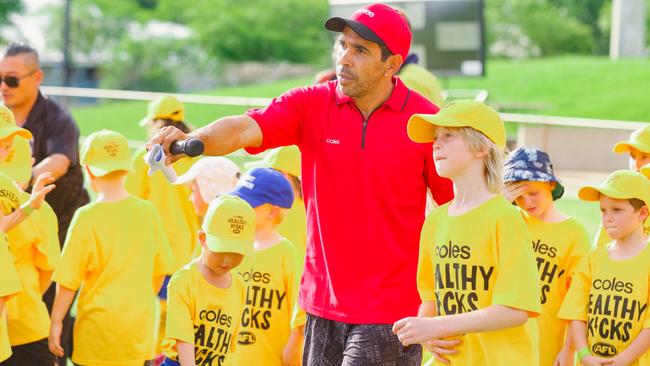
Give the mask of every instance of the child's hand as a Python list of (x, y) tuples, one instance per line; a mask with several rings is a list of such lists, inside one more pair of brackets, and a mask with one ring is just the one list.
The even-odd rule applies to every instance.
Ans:
[(574, 353), (571, 349), (567, 347), (563, 347), (556, 357), (554, 361), (553, 366), (573, 366), (574, 364)]
[(62, 322), (57, 323), (53, 322), (51, 324), (49, 337), (48, 338), (48, 345), (49, 349), (55, 356), (60, 357), (64, 357), (64, 349), (61, 347), (60, 342), (62, 330)]
[(458, 354), (458, 350), (454, 349), (462, 343), (462, 339), (452, 339), (448, 340), (442, 339), (436, 339), (424, 343), (423, 346), (438, 360), (449, 365), (450, 361), (445, 356)]
[(505, 199), (510, 202), (514, 202), (521, 194), (523, 194), (526, 189), (526, 184), (522, 182), (512, 182), (514, 183), (509, 183), (505, 185), (501, 192)]
[(620, 355), (616, 356), (605, 360), (608, 361), (602, 365), (613, 366), (625, 366), (631, 364), (633, 360), (626, 360)]
[(580, 361), (581, 365), (586, 366), (597, 366), (610, 365), (612, 359), (608, 359), (595, 356), (591, 355), (587, 355)]
[(52, 191), (56, 186), (50, 183), (54, 183), (54, 179), (51, 173), (43, 173), (38, 176), (33, 186), (31, 196), (29, 200), (30, 206), (34, 209), (39, 209), (43, 202), (46, 195)]
[(439, 326), (435, 326), (436, 318), (424, 317), (407, 317), (396, 322), (393, 326), (393, 333), (397, 335), (399, 340), (405, 347), (414, 344), (423, 344), (429, 341), (433, 341), (443, 337), (440, 333)]
[(294, 344), (290, 342), (283, 348), (282, 355), (282, 366), (298, 366), (302, 365), (301, 349), (299, 344)]

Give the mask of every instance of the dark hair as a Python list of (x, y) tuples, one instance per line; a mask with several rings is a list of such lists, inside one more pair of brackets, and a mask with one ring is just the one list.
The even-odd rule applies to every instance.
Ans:
[(393, 55), (393, 54), (388, 48), (385, 44), (379, 44), (379, 47), (381, 51), (381, 59), (382, 61), (386, 61), (388, 57)]
[(37, 68), (39, 64), (39, 56), (37, 51), (33, 48), (25, 43), (21, 42), (14, 41), (9, 44), (4, 50), (3, 57), (9, 57), (23, 55), (27, 55), (31, 57), (34, 63)]
[(635, 198), (630, 198), (632, 199), (628, 199), (629, 202), (633, 207), (635, 211), (638, 210), (644, 206), (646, 206), (646, 203), (643, 201), (639, 199)]
[(176, 127), (184, 133), (189, 133), (193, 130), (187, 125), (181, 121), (176, 121), (169, 119), (156, 119), (164, 122), (163, 126), (160, 127), (160, 128), (168, 126)]

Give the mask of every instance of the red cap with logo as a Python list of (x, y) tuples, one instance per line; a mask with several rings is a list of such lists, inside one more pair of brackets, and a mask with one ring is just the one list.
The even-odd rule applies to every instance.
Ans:
[(361, 37), (365, 39), (376, 43), (385, 45), (393, 54), (397, 54), (402, 56), (402, 62), (406, 59), (410, 47), (412, 35), (408, 25), (407, 21), (396, 9), (384, 4), (377, 3), (357, 10), (350, 18), (332, 17), (325, 22), (325, 28), (332, 31), (341, 32), (345, 26), (349, 26), (356, 33)]

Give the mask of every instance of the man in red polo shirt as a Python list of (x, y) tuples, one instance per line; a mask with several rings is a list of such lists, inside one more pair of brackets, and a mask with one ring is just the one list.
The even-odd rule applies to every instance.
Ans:
[[(300, 293), (300, 304), (308, 314), (305, 330), (304, 365), (420, 365), (421, 353), (420, 346), (403, 348), (391, 331), (391, 323), (403, 317), (416, 314), (420, 303), (416, 287), (416, 273), (420, 232), (424, 218), (426, 192), (429, 187), (438, 205), (449, 201), (453, 196), (451, 183), (437, 175), (433, 164), (431, 144), (414, 144), (406, 134), (406, 122), (414, 113), (435, 113), (438, 109), (423, 97), (405, 87), (401, 80), (395, 76), (408, 52), (411, 36), (406, 20), (394, 9), (381, 3), (357, 10), (349, 19), (331, 18), (324, 24), (327, 29), (341, 33), (337, 39), (337, 80), (318, 85), (293, 89), (274, 99), (268, 107), (248, 111), (245, 115), (222, 118), (188, 135), (174, 128), (163, 128), (148, 144), (161, 143), (167, 152), (172, 141), (194, 137), (204, 141), (207, 155), (222, 155), (244, 147), (251, 153), (258, 153), (270, 148), (295, 144), (301, 150), (303, 192), (307, 213), (307, 251)], [(169, 156), (168, 164), (178, 157)]]

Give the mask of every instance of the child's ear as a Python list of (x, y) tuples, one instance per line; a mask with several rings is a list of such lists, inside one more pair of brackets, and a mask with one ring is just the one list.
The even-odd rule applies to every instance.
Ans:
[(557, 185), (557, 182), (554, 181), (550, 181), (552, 182), (549, 182), (550, 188), (552, 192), (556, 187)]
[(206, 241), (206, 234), (204, 231), (200, 230), (198, 232), (198, 238), (200, 243), (202, 247), (205, 247)]
[(648, 219), (649, 213), (648, 207), (646, 204), (639, 209), (639, 216), (642, 222), (644, 222)]

